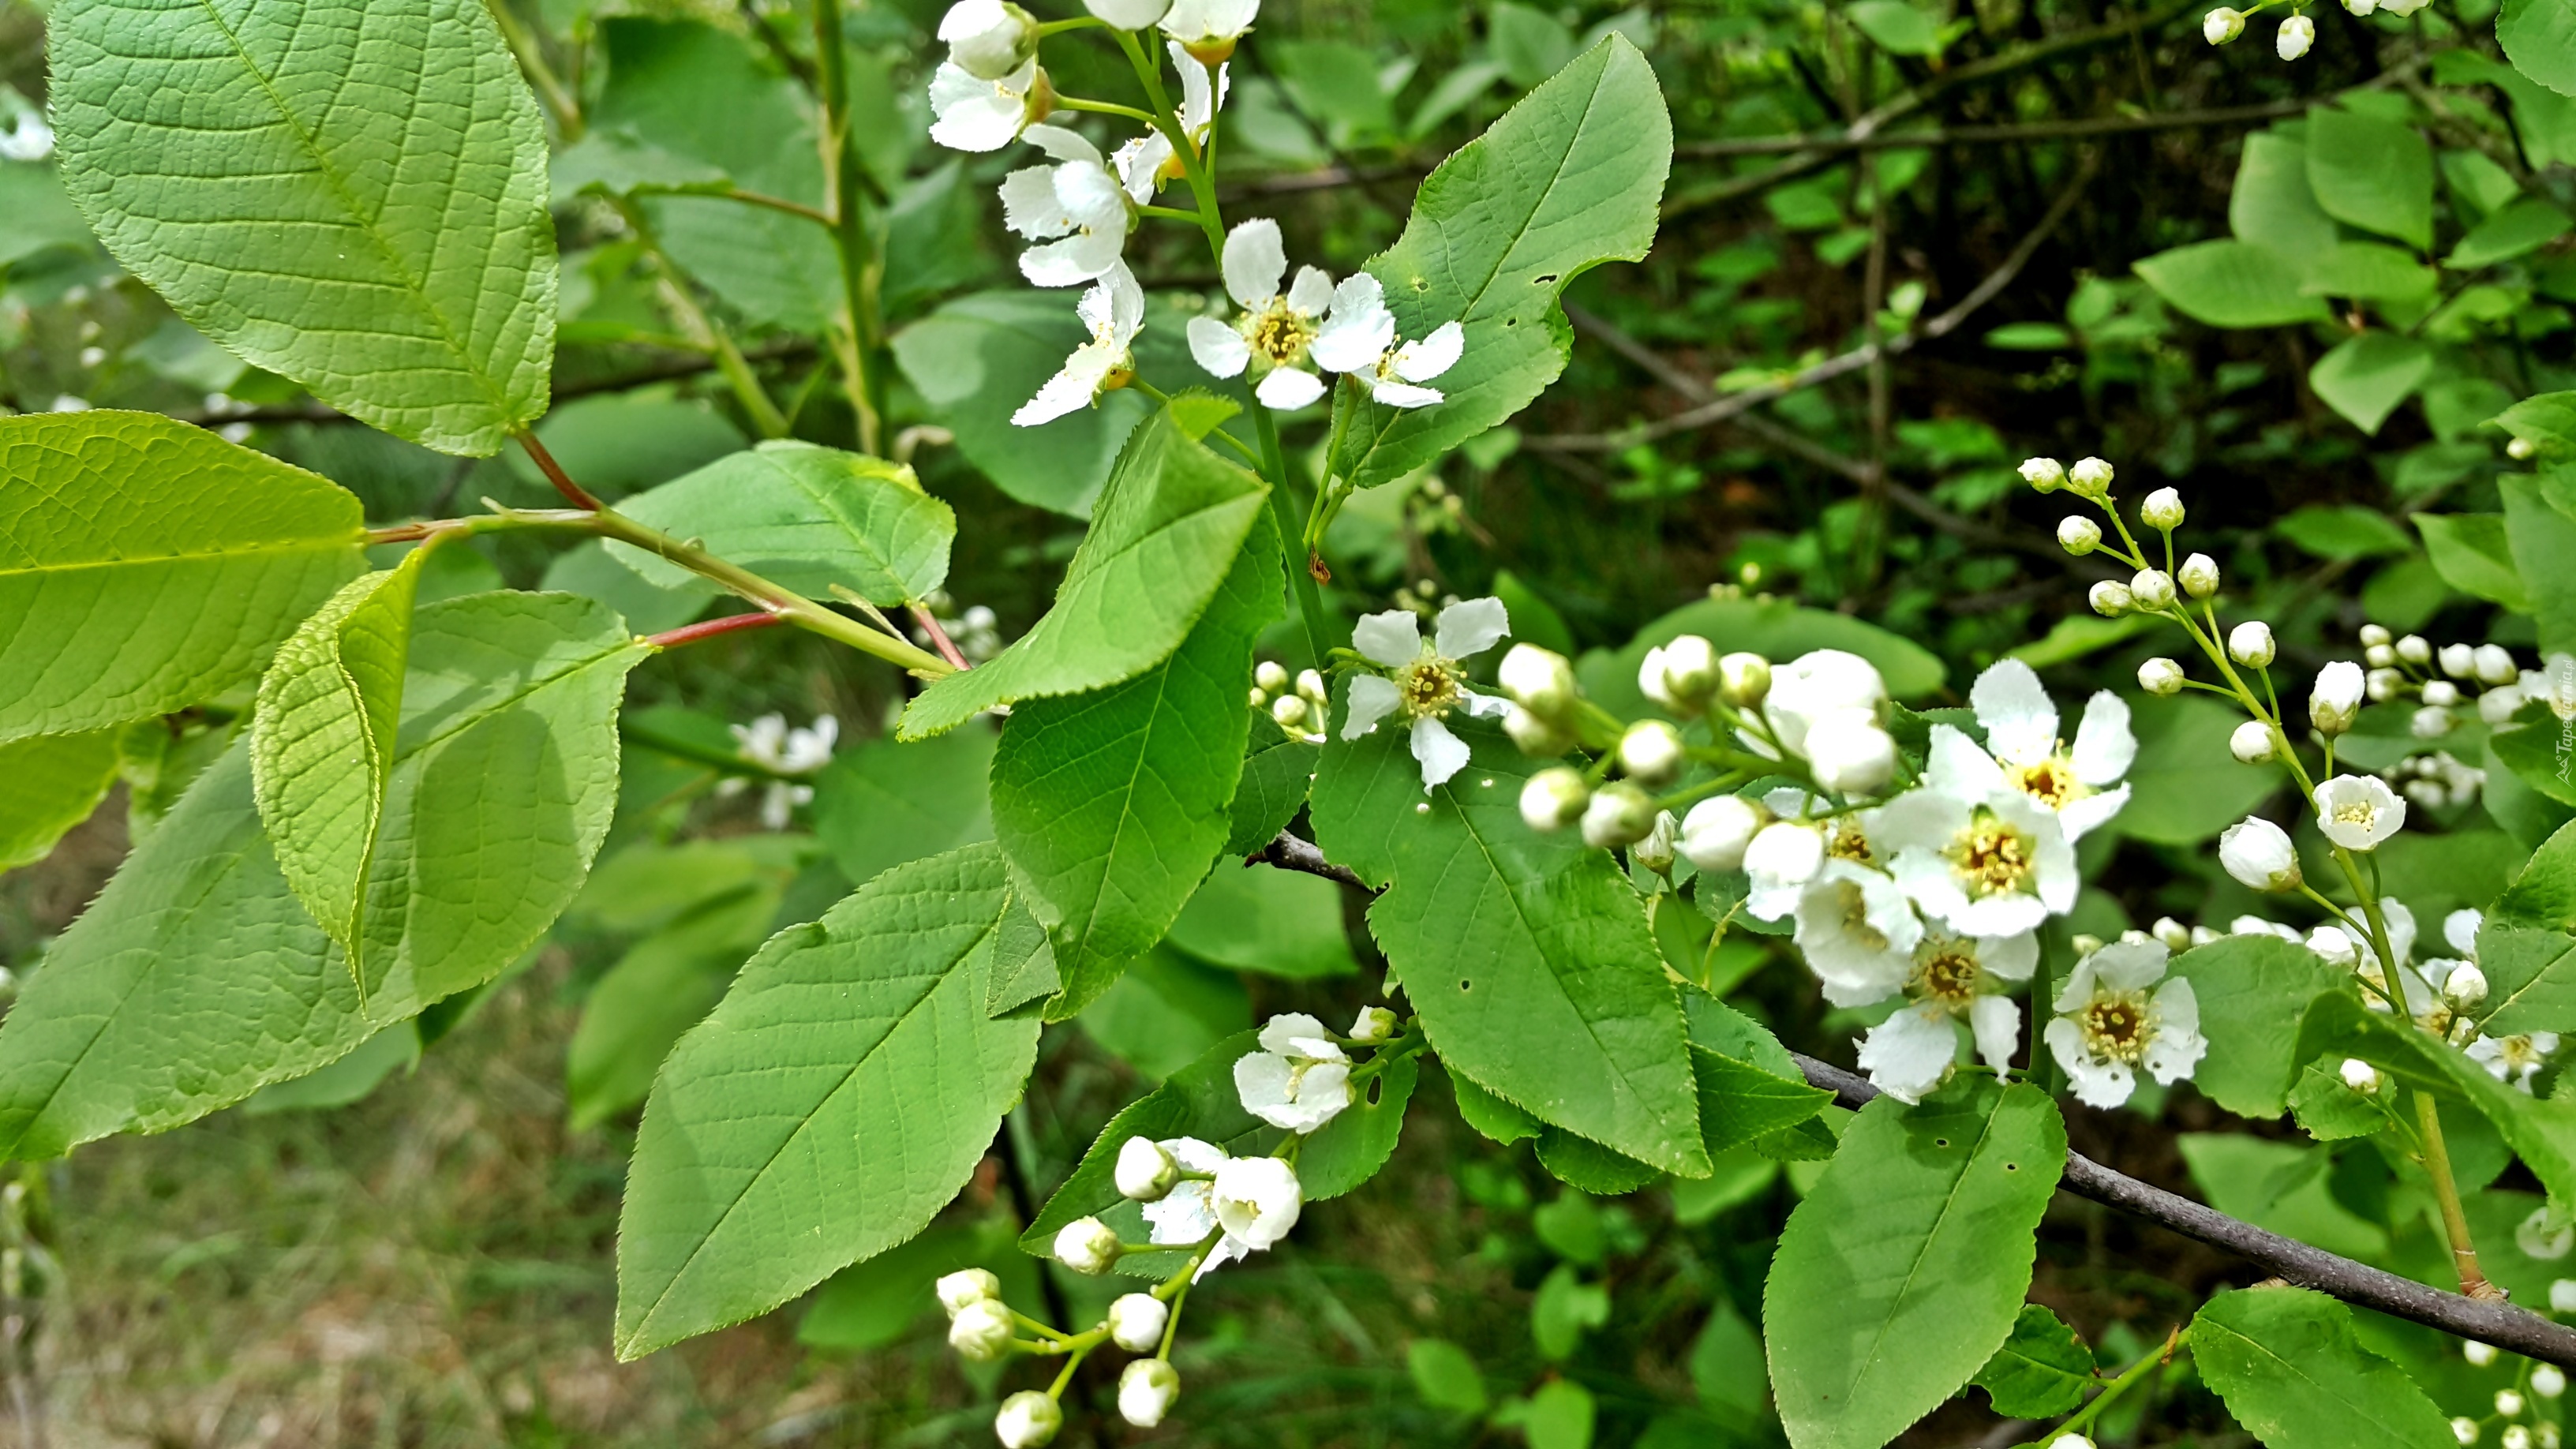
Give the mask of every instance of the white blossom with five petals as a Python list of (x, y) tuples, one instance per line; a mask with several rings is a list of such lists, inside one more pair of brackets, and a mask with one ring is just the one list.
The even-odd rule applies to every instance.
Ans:
[(1385, 303), (1382, 283), (1364, 271), (1345, 279), (1336, 290), (1330, 315), (1311, 343), (1311, 360), (1323, 370), (1358, 377), (1379, 403), (1408, 410), (1443, 402), (1442, 392), (1422, 385), (1443, 375), (1463, 354), (1464, 329), (1457, 321), (1446, 322), (1419, 341), (1397, 342), (1397, 320)]
[(2073, 850), (2056, 814), (2030, 795), (1994, 788), (1995, 762), (1954, 727), (1938, 724), (1932, 728), (1927, 783), (1878, 809), (1871, 834), (1892, 856), (1890, 871), (1926, 914), (1964, 936), (2010, 936), (2033, 930), (2047, 917), (2072, 910), (2080, 884)]
[(2134, 761), (2137, 749), (2127, 704), (2109, 690), (2097, 692), (2088, 703), (2071, 748), (2059, 736), (2060, 715), (2031, 666), (2008, 658), (1984, 670), (1972, 686), (1970, 703), (1986, 736), (1983, 762), (1966, 752), (1956, 752), (1949, 762), (1954, 770), (1976, 778), (1955, 782), (1989, 798), (2013, 790), (2054, 811), (2066, 840), (2072, 844), (2116, 814), (2129, 798), (2129, 787), (2118, 783)]
[(999, 187), (1007, 230), (1043, 244), (1029, 248), (1020, 258), (1021, 271), (1033, 284), (1043, 287), (1073, 286), (1102, 277), (1119, 265), (1132, 220), (1129, 200), (1096, 146), (1076, 132), (1050, 124), (1027, 127), (1025, 137), (1057, 162), (1013, 171)]
[(1350, 1061), (1319, 1019), (1305, 1013), (1287, 1013), (1271, 1017), (1258, 1035), (1260, 1050), (1237, 1058), (1232, 1072), (1244, 1109), (1270, 1125), (1304, 1135), (1318, 1130), (1351, 1103)]
[(1838, 856), (1825, 859), (1798, 896), (1794, 941), (1822, 983), (1825, 997), (1836, 1006), (1854, 1006), (1882, 1000), (1902, 986), (1913, 967), (1913, 954), (1924, 929), (1910, 902), (1894, 880), (1879, 871)]
[(1279, 290), (1288, 265), (1277, 221), (1259, 217), (1232, 228), (1223, 246), (1221, 272), (1227, 292), (1243, 310), (1232, 324), (1212, 317), (1192, 318), (1186, 332), (1193, 357), (1210, 375), (1231, 379), (1252, 368), (1258, 380), (1254, 393), (1263, 406), (1282, 411), (1304, 407), (1323, 397), (1326, 386), (1311, 368), (1309, 353), (1335, 298), (1330, 276), (1320, 268), (1303, 266), (1285, 294)]
[(2113, 942), (2078, 962), (2055, 1001), (2056, 1016), (2048, 1023), (2044, 1038), (2081, 1101), (2101, 1109), (2123, 1105), (2135, 1091), (2137, 1070), (2142, 1066), (2158, 1083), (2167, 1085), (2190, 1076), (2209, 1045), (2199, 1029), (2198, 1003), (2190, 980), (2165, 978), (2170, 950), (2161, 943), (2149, 940)]
[(1080, 299), (1076, 311), (1090, 333), (1090, 340), (1078, 346), (1068, 357), (1063, 367), (1011, 416), (1017, 426), (1037, 426), (1091, 405), (1102, 392), (1123, 385), (1132, 371), (1131, 346), (1144, 321), (1144, 297), (1130, 270), (1120, 261)]
[(1439, 612), (1431, 639), (1422, 638), (1419, 617), (1408, 611), (1388, 611), (1363, 617), (1353, 631), (1355, 651), (1390, 673), (1354, 675), (1348, 687), (1343, 735), (1347, 740), (1369, 734), (1388, 716), (1401, 713), (1409, 722), (1411, 752), (1419, 763), (1425, 792), (1455, 776), (1470, 761), (1470, 748), (1444, 724), (1445, 717), (1456, 709), (1481, 718), (1500, 718), (1512, 708), (1506, 699), (1476, 693), (1465, 686), (1462, 660), (1492, 647), (1509, 633), (1508, 613), (1499, 599), (1490, 597), (1455, 602)]
[(1908, 1102), (1917, 1101), (1944, 1080), (1957, 1059), (1955, 1021), (1964, 1018), (1969, 1024), (1979, 1058), (1999, 1072), (2007, 1067), (2020, 1037), (2021, 1013), (2018, 1004), (2002, 993), (2003, 984), (2027, 981), (2037, 965), (2038, 949), (2036, 934), (1971, 938), (1926, 931), (1913, 952), (1913, 970), (1904, 983), (1909, 1003), (1867, 1033), (1859, 1044), (1858, 1063), (1880, 1089)]
[(935, 117), (930, 133), (932, 141), (955, 150), (977, 153), (997, 151), (1015, 141), (1035, 117), (1041, 103), (1037, 93), (1043, 85), (1043, 73), (1033, 55), (1017, 69), (998, 79), (981, 78), (953, 62), (943, 62), (933, 74), (928, 93)]

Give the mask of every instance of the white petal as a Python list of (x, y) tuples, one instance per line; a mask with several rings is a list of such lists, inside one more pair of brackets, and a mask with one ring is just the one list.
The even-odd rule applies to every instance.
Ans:
[(1378, 377), (1372, 381), (1371, 394), (1379, 403), (1398, 408), (1412, 409), (1436, 405), (1444, 401), (1444, 394), (1438, 390)]
[(1201, 1139), (1185, 1137), (1159, 1140), (1157, 1144), (1185, 1170), (1194, 1173), (1212, 1173), (1228, 1159), (1228, 1154), (1216, 1146)]
[(2112, 819), (2130, 799), (2131, 787), (2124, 784), (2110, 791), (2078, 797), (2061, 807), (2057, 812), (2060, 829), (2070, 844)]
[(1311, 316), (1321, 316), (1330, 307), (1335, 295), (1335, 289), (1328, 273), (1318, 267), (1306, 266), (1300, 268), (1287, 295), (1290, 307)]
[[(1970, 819), (1971, 807), (1959, 798), (1932, 790), (1917, 789), (1899, 796), (1875, 810), (1866, 826), (1869, 836), (1886, 851), (1897, 852), (1913, 849), (1936, 852), (1947, 847), (1954, 836)], [(1794, 814), (1806, 808), (1803, 804), (1789, 803), (1786, 809), (1765, 799), (1776, 814)], [(1791, 803), (1804, 800), (1800, 791), (1778, 791), (1774, 795), (1787, 795)]]
[(1185, 130), (1195, 135), (1209, 125), (1215, 113), (1215, 106), (1207, 69), (1178, 44), (1166, 41), (1167, 48), (1173, 55), (1183, 90), (1179, 116)]
[(1308, 406), (1325, 395), (1325, 384), (1312, 373), (1293, 367), (1277, 367), (1267, 374), (1255, 388), (1255, 395), (1262, 405), (1275, 411), (1291, 411)]
[(1471, 718), (1505, 718), (1511, 713), (1513, 707), (1509, 699), (1481, 694), (1461, 688), (1460, 692), (1462, 706)]
[(1030, 282), (1041, 287), (1073, 286), (1102, 277), (1120, 261), (1125, 235), (1117, 232), (1085, 232), (1026, 251), (1020, 259), (1021, 269)]
[(1150, 132), (1123, 145), (1115, 156), (1115, 166), (1128, 196), (1140, 205), (1150, 202), (1161, 185), (1163, 166), (1171, 160), (1174, 153), (1168, 140), (1159, 132)]
[(1407, 343), (1397, 350), (1392, 366), (1398, 375), (1411, 382), (1427, 382), (1441, 375), (1457, 362), (1463, 353), (1463, 329), (1457, 321), (1443, 324), (1422, 340)]
[(1052, 167), (1036, 166), (1012, 171), (999, 187), (1006, 229), (1031, 240), (1045, 240), (1066, 235), (1075, 225), (1055, 191)]
[(1248, 364), (1250, 353), (1248, 343), (1234, 327), (1211, 317), (1201, 316), (1190, 318), (1186, 332), (1192, 356), (1201, 368), (1217, 378), (1239, 377)]
[[(1970, 904), (1948, 860), (1930, 848), (1915, 846), (1898, 852), (1889, 865), (1892, 876), (1906, 893), (1925, 913), (1958, 929), (1960, 921), (1968, 914)], [(1988, 934), (2017, 934), (2036, 925), (2034, 921), (2010, 932), (1993, 932)]]
[(1085, 408), (1095, 400), (1103, 380), (1116, 365), (1123, 350), (1088, 343), (1071, 354), (1063, 368), (1045, 383), (1034, 397), (1012, 414), (1011, 423), (1020, 426), (1037, 426)]
[(1289, 1126), (1276, 1115), (1292, 1103), (1290, 1087), (1295, 1067), (1286, 1057), (1264, 1051), (1245, 1054), (1234, 1062), (1233, 1076), (1240, 1102), (1244, 1110), (1275, 1126)]
[(2115, 1108), (2126, 1102), (2135, 1090), (2134, 1072), (2125, 1063), (2097, 1061), (2084, 1052), (2078, 1027), (2060, 1017), (2048, 1024), (2047, 1043), (2065, 1071), (2079, 1101), (2098, 1108)]
[(1986, 995), (1977, 997), (1971, 1004), (1970, 1021), (1979, 1054), (1986, 1064), (2000, 1071), (2007, 1068), (2020, 1040), (2021, 1014), (2018, 1004), (2004, 996)]
[(1898, 1011), (1868, 1033), (1859, 1046), (1857, 1063), (1880, 1089), (1911, 1103), (1938, 1085), (1956, 1060), (1956, 1035), (1946, 1015), (1930, 1015), (1910, 1007)]
[(1437, 719), (1427, 717), (1415, 720), (1411, 730), (1411, 751), (1420, 765), (1425, 791), (1444, 783), (1465, 767), (1470, 761), (1470, 748)]
[(1987, 731), (1987, 747), (1996, 758), (2013, 764), (2033, 764), (2047, 758), (2055, 748), (2058, 724), (2058, 714), (2032, 667), (2017, 659), (2003, 659), (1986, 669), (1973, 684), (1969, 700), (1981, 726)]
[(1509, 634), (1509, 620), (1506, 608), (1497, 597), (1460, 600), (1442, 609), (1437, 617), (1434, 648), (1440, 656), (1454, 660), (1467, 658), (1490, 648)]
[(1228, 235), (1223, 250), (1222, 274), (1228, 294), (1247, 309), (1256, 308), (1277, 294), (1286, 266), (1284, 247), (1276, 220), (1259, 218), (1239, 224)]
[(2038, 942), (2035, 934), (2026, 933), (2012, 936), (1979, 938), (1976, 943), (1978, 962), (1983, 969), (2002, 980), (2016, 982), (2028, 980), (2035, 969), (2038, 958)]
[(1390, 610), (1363, 616), (1353, 629), (1353, 647), (1361, 655), (1375, 663), (1393, 668), (1413, 664), (1421, 655), (1421, 634), (1418, 616), (1406, 610)]
[(1026, 102), (1020, 98), (993, 93), (989, 83), (978, 81), (987, 93), (972, 100), (962, 101), (941, 113), (929, 132), (933, 141), (951, 149), (975, 153), (998, 151), (1016, 139), (1026, 115)]
[[(1077, 316), (1095, 339), (1103, 338), (1108, 332), (1112, 321), (1112, 290), (1110, 282), (1105, 277), (1084, 292), (1077, 304)], [(1118, 270), (1125, 271), (1122, 263)]]
[(1276, 1014), (1266, 1022), (1256, 1038), (1263, 1051), (1285, 1055), (1292, 1054), (1292, 1043), (1299, 1038), (1324, 1038), (1328, 1031), (1321, 1020), (1310, 1014), (1298, 1012)]
[(1382, 719), (1398, 708), (1401, 696), (1397, 686), (1391, 681), (1375, 675), (1357, 675), (1351, 679), (1347, 693), (1343, 738), (1353, 739), (1370, 733)]
[(1938, 724), (1931, 727), (1926, 779), (1932, 790), (1953, 800), (1972, 802), (1990, 799), (2009, 789), (1998, 763), (1957, 728)]
[(1069, 162), (1054, 168), (1053, 186), (1070, 214), (1085, 226), (1124, 233), (1128, 226), (1127, 199), (1118, 181), (1103, 164), (1096, 160)]
[(2151, 941), (2114, 941), (2093, 954), (2089, 960), (2094, 971), (2110, 990), (2124, 992), (2138, 990), (2162, 980), (2167, 968), (2169, 951), (2161, 942)]
[(1363, 271), (1345, 279), (1334, 292), (1330, 314), (1309, 349), (1320, 367), (1339, 372), (1373, 371), (1394, 340), (1396, 324), (1392, 313), (1384, 306), (1382, 287), (1375, 277)]
[(2086, 707), (2070, 756), (2078, 779), (2097, 788), (2115, 782), (2127, 773), (2134, 761), (2137, 749), (2128, 703), (2108, 690), (2097, 692)]
[(2018, 934), (2036, 929), (2051, 912), (2039, 897), (2020, 893), (2001, 894), (1967, 902), (1963, 893), (1964, 906), (1948, 918), (1948, 923), (1956, 930), (1977, 936)]
[[(1160, 1244), (1196, 1243), (1215, 1230), (1217, 1223), (1210, 1199), (1209, 1183), (1202, 1181), (1184, 1181), (1175, 1185), (1163, 1199), (1145, 1205), (1143, 1212), (1151, 1226), (1150, 1241)], [(1183, 1166), (1193, 1171), (1212, 1172), (1216, 1164), (1201, 1167), (1184, 1161)]]
[(1123, 350), (1131, 343), (1144, 324), (1145, 300), (1140, 285), (1122, 261), (1111, 269), (1104, 279), (1110, 298), (1110, 341)]
[(1037, 146), (1050, 157), (1062, 162), (1087, 162), (1096, 167), (1102, 164), (1103, 158), (1097, 147), (1079, 133), (1060, 126), (1039, 124), (1028, 127), (1023, 133), (1023, 139)]

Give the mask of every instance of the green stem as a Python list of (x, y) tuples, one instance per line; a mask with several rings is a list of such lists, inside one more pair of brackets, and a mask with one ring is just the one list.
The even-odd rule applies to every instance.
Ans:
[(602, 537), (627, 543), (715, 582), (748, 601), (796, 625), (896, 665), (931, 681), (956, 672), (948, 662), (914, 645), (864, 625), (701, 548), (602, 507), (592, 517), (590, 529)]
[(856, 418), (860, 451), (874, 455), (881, 447), (884, 379), (876, 361), (882, 348), (876, 296), (877, 259), (869, 237), (861, 196), (874, 190), (854, 145), (849, 104), (849, 80), (840, 0), (813, 0), (813, 19), (821, 83), (822, 123), (827, 175), (831, 178), (830, 219), (844, 293), (842, 362), (846, 386)]
[(2065, 1435), (2079, 1433), (2091, 1424), (2150, 1370), (2165, 1361), (2186, 1341), (2187, 1334), (2176, 1334), (2156, 1350), (2152, 1351), (2113, 1380), (2089, 1403), (2067, 1420), (2039, 1437), (2039, 1442), (2053, 1442)]
[(1149, 125), (1157, 124), (1155, 116), (1148, 112), (1122, 104), (1059, 94), (1054, 98), (1057, 108), (1073, 111), (1111, 115)]

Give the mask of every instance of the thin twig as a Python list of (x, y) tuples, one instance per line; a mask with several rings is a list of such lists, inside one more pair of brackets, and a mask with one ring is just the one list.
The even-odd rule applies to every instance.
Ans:
[(1294, 870), (1331, 880), (1365, 891), (1374, 892), (1365, 880), (1346, 867), (1330, 862), (1316, 845), (1283, 830), (1267, 847), (1252, 858), (1280, 868)]
[(542, 473), (561, 495), (577, 508), (595, 512), (603, 508), (601, 501), (572, 480), (533, 432), (523, 430), (514, 436)]
[(941, 655), (961, 672), (972, 667), (965, 659), (935, 616), (926, 606), (916, 602), (906, 605), (909, 612)]
[(751, 612), (698, 622), (648, 636), (646, 641), (658, 648), (668, 649), (727, 634), (768, 627), (785, 622), (781, 615), (765, 612)]

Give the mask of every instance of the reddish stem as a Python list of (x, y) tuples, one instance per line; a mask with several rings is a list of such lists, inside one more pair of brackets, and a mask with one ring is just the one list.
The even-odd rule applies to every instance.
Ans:
[(649, 636), (646, 642), (661, 648), (672, 648), (723, 635), (767, 627), (784, 622), (780, 616), (765, 612), (751, 612), (700, 622)]
[(961, 672), (972, 668), (930, 611), (918, 602), (907, 606), (911, 614), (927, 634), (940, 655)]
[(602, 503), (570, 478), (532, 431), (523, 431), (514, 435), (519, 443), (560, 494), (578, 508), (596, 512), (603, 507)]

